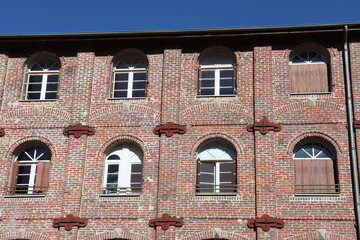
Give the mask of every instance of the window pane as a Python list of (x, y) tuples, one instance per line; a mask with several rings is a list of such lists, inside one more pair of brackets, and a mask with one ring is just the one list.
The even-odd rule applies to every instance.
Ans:
[(201, 95), (214, 95), (214, 89), (201, 89)]
[(110, 155), (108, 158), (108, 160), (120, 160), (120, 157), (117, 155)]
[(214, 87), (215, 83), (215, 81), (213, 80), (201, 80), (201, 85), (202, 89), (204, 87)]
[(43, 75), (30, 75), (29, 79), (29, 83), (40, 82), (42, 82)]
[(25, 176), (18, 175), (17, 182), (17, 184), (28, 184), (29, 182), (29, 180), (30, 176), (28, 175), (23, 175)]
[(220, 182), (228, 182), (232, 183), (233, 181), (233, 177), (234, 177), (232, 172), (228, 173), (220, 173)]
[(133, 91), (133, 92), (132, 96), (135, 97), (145, 97), (145, 91), (144, 90), (141, 90), (137, 91)]
[(221, 79), (220, 81), (220, 85), (221, 87), (230, 86), (232, 87), (233, 85), (233, 79)]
[(116, 90), (127, 89), (128, 87), (128, 82), (115, 82), (115, 88)]
[(145, 89), (146, 83), (145, 81), (140, 81), (142, 82), (133, 82), (133, 89)]
[(42, 150), (37, 152), (38, 161), (39, 160), (51, 160), (51, 152), (47, 149), (42, 149)]
[(220, 166), (220, 172), (232, 171), (230, 172), (232, 172), (234, 168), (234, 164), (232, 163), (221, 163)]
[(126, 98), (127, 96), (127, 92), (125, 91), (115, 91), (114, 93), (114, 97), (117, 98)]
[(58, 75), (48, 75), (47, 80), (47, 82), (56, 83), (58, 82)]
[(40, 93), (28, 93), (27, 95), (27, 99), (40, 99)]
[(46, 91), (57, 91), (58, 84), (49, 84), (48, 82), (47, 86)]
[(214, 183), (214, 176), (215, 175), (211, 174), (200, 173), (200, 183)]
[(310, 156), (301, 149), (303, 148), (300, 148), (296, 150), (295, 153), (294, 157), (297, 158), (310, 158)]
[(119, 171), (119, 165), (108, 165), (108, 173), (118, 173)]
[(117, 81), (121, 81), (128, 80), (128, 73), (116, 73), (115, 76), (115, 80)]
[(133, 79), (136, 80), (146, 80), (146, 73), (134, 73)]
[(36, 91), (41, 91), (41, 86), (43, 85), (39, 84), (29, 84), (28, 86), (28, 90), (29, 92)]
[(28, 165), (26, 166), (19, 166), (18, 169), (18, 174), (30, 174), (31, 168), (32, 167)]
[(220, 78), (233, 78), (233, 70), (223, 70), (221, 71), (220, 72)]
[(201, 162), (200, 165), (200, 172), (213, 173), (215, 172), (215, 165), (216, 164), (212, 163)]
[(108, 175), (107, 178), (107, 183), (117, 183), (118, 179), (118, 175), (116, 174), (112, 175)]
[(212, 78), (212, 80), (215, 76), (215, 72), (214, 70), (208, 71), (206, 71), (202, 70), (201, 73), (201, 78)]
[(50, 93), (46, 93), (45, 95), (45, 99), (56, 99), (56, 94), (57, 96), (56, 92), (52, 92)]
[(220, 95), (229, 95), (234, 94), (233, 88), (232, 87), (230, 88), (221, 88), (220, 91)]

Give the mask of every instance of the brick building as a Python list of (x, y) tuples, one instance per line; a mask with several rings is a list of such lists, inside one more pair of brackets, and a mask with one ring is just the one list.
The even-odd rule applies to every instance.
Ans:
[[(291, 240), (305, 239), (350, 240), (356, 239), (356, 221), (349, 139), (352, 123), (347, 129), (346, 84), (346, 57), (344, 53), (344, 24), (301, 26), (165, 31), (45, 34), (0, 35), (0, 110), (1, 144), (0, 239), (84, 239), (89, 240), (112, 239), (186, 239), (268, 239)], [(360, 119), (360, 70), (360, 23), (350, 23), (348, 33), (349, 59), (353, 94), (354, 120)]]

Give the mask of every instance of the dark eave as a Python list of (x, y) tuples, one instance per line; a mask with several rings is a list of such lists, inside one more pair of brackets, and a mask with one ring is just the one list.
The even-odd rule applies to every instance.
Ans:
[(196, 29), (174, 30), (162, 30), (140, 31), (123, 31), (101, 32), (90, 32), (68, 33), (36, 33), (14, 34), (0, 34), (0, 41), (4, 42), (11, 41), (31, 41), (64, 40), (68, 41), (87, 40), (99, 40), (122, 39), (141, 39), (146, 38), (146, 39), (169, 38), (183, 38), (206, 37), (210, 36), (214, 37), (227, 36), (250, 35), (262, 35), (285, 34), (308, 32), (336, 32), (343, 31), (345, 25), (348, 25), (349, 31), (360, 29), (360, 22), (351, 22), (347, 23), (325, 24), (298, 25), (282, 26), (245, 27), (233, 28)]

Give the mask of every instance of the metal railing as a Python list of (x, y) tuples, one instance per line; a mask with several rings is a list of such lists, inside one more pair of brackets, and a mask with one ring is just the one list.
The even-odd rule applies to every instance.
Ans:
[(236, 184), (225, 184), (215, 185), (201, 184), (197, 184), (196, 187), (196, 195), (236, 195), (237, 190), (236, 188)]
[(299, 185), (295, 185), (295, 194), (339, 194), (340, 190), (339, 184), (307, 184), (309, 185), (301, 184), (297, 184)]
[(24, 186), (16, 186), (14, 187), (7, 187), (6, 192), (7, 195), (45, 195), (48, 189), (48, 187), (46, 186), (36, 186), (32, 187)]
[(115, 194), (113, 195), (119, 194), (117, 195), (126, 194), (134, 194), (139, 195), (141, 193), (142, 187), (103, 187), (102, 190), (102, 194)]

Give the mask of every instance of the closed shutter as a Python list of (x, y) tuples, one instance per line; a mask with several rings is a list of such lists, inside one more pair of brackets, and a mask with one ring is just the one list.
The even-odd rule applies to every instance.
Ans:
[(290, 71), (291, 93), (310, 93), (325, 92), (329, 92), (328, 74), (327, 69), (327, 65), (324, 63), (320, 63), (316, 64), (298, 64), (290, 65)]
[(142, 178), (142, 164), (132, 164), (131, 167), (131, 182), (130, 180), (131, 188), (131, 192), (137, 193), (136, 192), (140, 193), (141, 192)]
[(234, 168), (234, 162), (221, 162), (220, 165), (220, 174), (219, 172), (220, 177), (219, 181), (220, 187), (219, 185), (220, 191), (220, 192), (225, 193), (229, 193), (234, 192), (234, 173), (235, 175)]
[(215, 186), (215, 162), (201, 162), (200, 160), (199, 165), (199, 192), (205, 193), (206, 192), (215, 192), (217, 186)]
[(49, 175), (50, 167), (50, 162), (39, 161), (38, 164), (36, 174), (36, 178), (35, 182), (34, 191), (36, 193), (45, 194), (48, 188)]
[(9, 192), (10, 194), (14, 194), (16, 193), (15, 189), (16, 190), (17, 181), (18, 173), (19, 168), (18, 170), (19, 161), (18, 163), (17, 161), (13, 163), (13, 170), (11, 178), (11, 182)]

